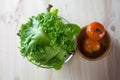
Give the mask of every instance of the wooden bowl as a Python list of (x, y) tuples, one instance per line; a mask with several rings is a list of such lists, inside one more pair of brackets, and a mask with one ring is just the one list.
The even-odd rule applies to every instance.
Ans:
[(105, 36), (101, 41), (100, 39), (101, 46), (100, 50), (90, 54), (91, 53), (86, 52), (83, 47), (83, 44), (86, 38), (88, 38), (88, 36), (86, 34), (86, 27), (87, 26), (83, 27), (80, 33), (77, 38), (77, 53), (81, 54), (79, 55), (88, 60), (98, 60), (102, 58), (107, 55), (110, 49), (111, 43), (111, 39), (107, 31), (106, 32)]

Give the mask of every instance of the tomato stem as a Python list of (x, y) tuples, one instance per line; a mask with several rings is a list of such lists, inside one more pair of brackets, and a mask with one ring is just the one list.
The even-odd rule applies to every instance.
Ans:
[(96, 28), (95, 32), (99, 32), (102, 33), (100, 29), (98, 28)]

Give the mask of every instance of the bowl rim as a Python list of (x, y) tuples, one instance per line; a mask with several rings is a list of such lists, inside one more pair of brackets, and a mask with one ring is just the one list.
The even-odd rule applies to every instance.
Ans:
[[(75, 54), (76, 50), (74, 50), (72, 51), (67, 53), (67, 57), (66, 55), (64, 64), (68, 62), (69, 60), (70, 62), (70, 60)], [(33, 61), (32, 62), (33, 64), (39, 67), (49, 69), (54, 68), (52, 66), (40, 65), (38, 65), (40, 64)]]

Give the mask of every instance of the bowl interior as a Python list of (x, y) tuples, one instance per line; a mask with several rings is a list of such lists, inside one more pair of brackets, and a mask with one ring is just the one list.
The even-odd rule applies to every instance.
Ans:
[(86, 38), (88, 38), (88, 36), (86, 34), (86, 27), (82, 28), (82, 29), (80, 33), (77, 38), (77, 51), (80, 55), (86, 59), (92, 60), (96, 60), (101, 58), (106, 55), (110, 48), (111, 40), (109, 35), (107, 31), (106, 32), (105, 36), (101, 41), (100, 39), (101, 46), (100, 50), (95, 52), (91, 54), (85, 51), (83, 47), (83, 44)]

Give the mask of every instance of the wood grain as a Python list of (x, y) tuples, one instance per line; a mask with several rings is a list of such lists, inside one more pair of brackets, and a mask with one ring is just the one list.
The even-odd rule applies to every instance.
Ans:
[[(62, 0), (12, 0), (0, 0), (0, 80), (120, 80), (120, 51), (120, 35), (119, 37), (120, 31), (120, 13), (120, 0)], [(59, 9), (59, 15), (63, 17), (69, 21), (70, 22), (78, 24), (81, 27), (86, 25), (93, 21), (98, 21), (102, 23), (110, 34), (112, 41), (111, 49), (109, 55), (102, 59), (97, 61), (89, 61), (85, 59), (84, 59), (76, 53), (74, 57), (67, 63), (63, 65), (62, 69), (59, 71), (57, 71), (53, 69), (47, 69), (39, 68), (34, 65), (20, 55), (19, 48), (18, 49), (19, 43), (19, 39), (17, 35), (15, 34), (17, 33), (19, 29), (21, 24), (25, 22), (30, 16), (35, 15), (41, 12), (45, 11), (46, 8), (49, 3), (55, 6), (53, 7)]]

